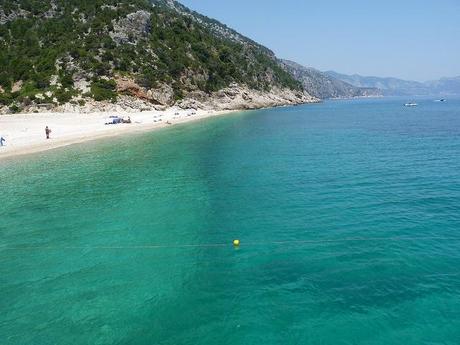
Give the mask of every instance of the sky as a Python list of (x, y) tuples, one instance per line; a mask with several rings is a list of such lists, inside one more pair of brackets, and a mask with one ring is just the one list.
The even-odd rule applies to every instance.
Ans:
[(277, 55), (323, 71), (330, 70), (348, 74), (358, 74), (370, 76), (396, 77), (404, 79), (422, 81), (438, 79), (444, 77), (460, 76), (460, 0), (277, 0), (178, 0), (183, 4), (196, 11), (222, 22), (241, 33), (273, 50)]

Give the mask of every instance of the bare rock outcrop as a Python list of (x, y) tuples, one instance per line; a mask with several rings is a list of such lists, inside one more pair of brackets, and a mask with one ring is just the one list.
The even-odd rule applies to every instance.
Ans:
[(117, 92), (122, 94), (129, 95), (154, 104), (165, 106), (170, 106), (174, 104), (175, 97), (174, 96), (174, 91), (171, 86), (164, 84), (156, 89), (147, 89), (142, 87), (135, 82), (132, 78), (124, 77), (119, 77), (116, 79), (117, 87)]
[[(189, 92), (182, 100), (176, 102), (173, 88), (168, 85), (163, 85), (157, 89), (147, 90), (137, 84), (134, 80), (127, 77), (116, 77), (118, 97), (116, 102), (106, 101), (96, 101), (88, 97), (76, 96), (67, 104), (57, 105), (57, 99), (48, 104), (39, 104), (31, 103), (24, 107), (23, 111), (30, 113), (35, 112), (74, 112), (81, 113), (104, 112), (134, 112), (156, 110), (163, 110), (174, 105), (183, 109), (197, 109), (212, 111), (239, 110), (255, 109), (318, 102), (319, 100), (305, 92), (275, 87), (268, 91), (250, 89), (249, 87), (236, 84), (212, 93), (208, 93), (197, 90)], [(0, 108), (0, 113), (8, 113), (11, 111), (6, 107)], [(20, 87), (19, 83), (14, 87)], [(50, 97), (52, 93), (45, 95)]]
[(182, 100), (177, 105), (183, 108), (190, 108), (212, 110), (237, 110), (252, 109), (309, 103), (318, 102), (319, 100), (304, 92), (283, 88), (285, 89), (275, 87), (268, 91), (250, 89), (245, 86), (241, 86), (234, 84), (229, 87), (210, 94), (199, 91), (190, 93)]
[(124, 44), (128, 43), (135, 44), (142, 38), (147, 36), (151, 29), (151, 24), (150, 20), (151, 14), (148, 12), (141, 10), (129, 14), (124, 18), (112, 22), (114, 30), (110, 34), (111, 38), (118, 44)]
[(152, 89), (146, 92), (149, 97), (149, 99), (153, 100), (157, 103), (161, 105), (169, 106), (174, 104), (175, 98), (174, 91), (171, 86), (165, 84), (163, 85), (157, 89)]
[(0, 9), (0, 25), (4, 25), (9, 22), (12, 21), (13, 21), (19, 18), (26, 18), (28, 14), (28, 12), (24, 10), (20, 9), (21, 10), (14, 11), (8, 14), (6, 14), (4, 10), (1, 7)]
[(13, 83), (11, 91), (14, 93), (15, 92), (19, 92), (22, 88), (23, 84), (22, 80), (20, 80)]

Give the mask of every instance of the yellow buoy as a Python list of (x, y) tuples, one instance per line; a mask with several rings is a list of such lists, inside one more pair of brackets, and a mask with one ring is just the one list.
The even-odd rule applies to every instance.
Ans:
[(238, 247), (240, 244), (240, 240), (237, 239), (233, 241), (233, 245), (236, 247)]

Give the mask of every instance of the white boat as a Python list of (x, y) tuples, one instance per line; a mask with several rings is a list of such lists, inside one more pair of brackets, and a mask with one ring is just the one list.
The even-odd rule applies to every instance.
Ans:
[(414, 102), (408, 102), (410, 103), (405, 103), (404, 106), (407, 107), (413, 107), (418, 106), (418, 104)]

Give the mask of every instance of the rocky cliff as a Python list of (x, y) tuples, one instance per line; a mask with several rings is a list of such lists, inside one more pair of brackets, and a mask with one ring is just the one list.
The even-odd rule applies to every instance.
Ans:
[(0, 106), (2, 112), (37, 111), (62, 108), (81, 109), (116, 106), (121, 107), (164, 107), (174, 105), (218, 106), (218, 100), (223, 101), (225, 108), (246, 108), (307, 102), (317, 100), (303, 89), (303, 85), (282, 67), (273, 52), (218, 22), (191, 11), (177, 2), (170, 0), (103, 0), (95, 1), (73, 0), (3, 0), (0, 12)]
[(313, 68), (309, 68), (288, 60), (281, 60), (283, 68), (291, 74), (296, 79), (301, 82), (305, 90), (311, 95), (320, 99), (341, 98), (364, 97), (378, 97), (383, 95), (382, 91), (377, 88), (369, 87), (357, 87), (341, 80), (328, 75)]

